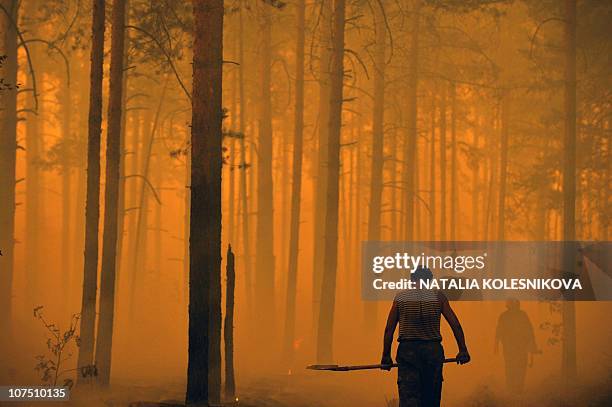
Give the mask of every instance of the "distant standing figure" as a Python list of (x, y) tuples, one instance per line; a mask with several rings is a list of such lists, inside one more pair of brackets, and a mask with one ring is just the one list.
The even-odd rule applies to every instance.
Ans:
[(527, 313), (520, 309), (520, 302), (515, 299), (508, 299), (506, 305), (507, 310), (500, 314), (496, 328), (495, 353), (497, 353), (500, 341), (502, 343), (507, 389), (513, 393), (522, 393), (524, 389), (525, 380), (529, 354), (537, 352), (533, 328)]

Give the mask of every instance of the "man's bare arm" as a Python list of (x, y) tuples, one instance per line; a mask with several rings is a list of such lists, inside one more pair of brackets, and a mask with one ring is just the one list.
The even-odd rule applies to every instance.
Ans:
[(383, 343), (383, 350), (381, 362), (382, 365), (392, 365), (391, 350), (393, 339), (394, 334), (399, 318), (396, 302), (394, 301), (390, 310), (384, 332)]
[(460, 364), (468, 363), (470, 360), (470, 356), (466, 346), (464, 333), (460, 323), (456, 315), (450, 305), (448, 300), (444, 294), (440, 293), (441, 309), (442, 313), (446, 320), (449, 324), (452, 330), (458, 346), (459, 350), (457, 357)]

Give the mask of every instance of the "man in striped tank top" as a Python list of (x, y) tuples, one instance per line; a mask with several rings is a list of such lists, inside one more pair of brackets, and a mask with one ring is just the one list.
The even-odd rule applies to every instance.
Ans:
[[(439, 291), (415, 288), (399, 292), (395, 298), (389, 314), (384, 334), (384, 342), (381, 364), (389, 367), (382, 367), (389, 371), (392, 363), (391, 350), (395, 329), (399, 322), (398, 348), (397, 352), (398, 374), (398, 387), (401, 407), (440, 407), (442, 383), (442, 372), (444, 353), (441, 343), (440, 324), (440, 315), (443, 315), (451, 327), (459, 349), (457, 356), (458, 363), (463, 364), (470, 362), (470, 356), (467, 349), (462, 328), (457, 317), (443, 293)], [(433, 279), (431, 270), (419, 267), (411, 276), (417, 288), (421, 279)]]

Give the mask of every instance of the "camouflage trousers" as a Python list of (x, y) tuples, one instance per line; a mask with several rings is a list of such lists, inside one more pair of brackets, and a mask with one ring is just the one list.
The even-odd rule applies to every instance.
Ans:
[(443, 378), (442, 372), (444, 356), (444, 352), (440, 342), (428, 341), (402, 341), (399, 346), (397, 353), (398, 373), (398, 386), (400, 402), (400, 407), (436, 407), (440, 406), (442, 384)]

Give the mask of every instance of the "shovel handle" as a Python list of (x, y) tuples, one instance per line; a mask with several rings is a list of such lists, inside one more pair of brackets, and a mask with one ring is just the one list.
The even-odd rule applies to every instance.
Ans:
[[(309, 366), (308, 368), (315, 370), (343, 371), (367, 370), (378, 369), (382, 369), (384, 365), (380, 364), (373, 364), (369, 365), (353, 365), (349, 366), (329, 365), (319, 365)], [(458, 362), (457, 358), (445, 358), (443, 362), (444, 363)], [(395, 368), (399, 366), (395, 363), (389, 366), (392, 368)]]

